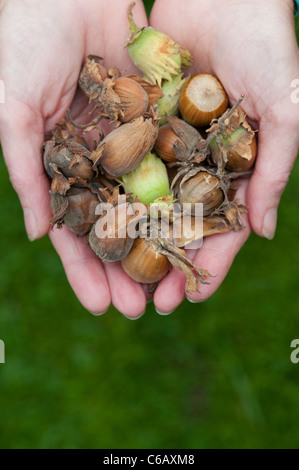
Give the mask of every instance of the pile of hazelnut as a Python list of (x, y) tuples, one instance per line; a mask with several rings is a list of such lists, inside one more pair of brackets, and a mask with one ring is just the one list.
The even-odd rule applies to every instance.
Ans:
[[(187, 291), (192, 292), (199, 290), (199, 282), (206, 283), (210, 274), (188, 259), (184, 249), (210, 235), (243, 228), (242, 213), (248, 209), (234, 198), (238, 187), (236, 179), (249, 174), (256, 156), (256, 136), (240, 106), (244, 96), (229, 109), (227, 94), (217, 77), (207, 73), (185, 76), (181, 70), (191, 64), (190, 52), (183, 49), (165, 34), (152, 28), (138, 28), (133, 21), (131, 4), (127, 10), (131, 34), (127, 44), (130, 57), (143, 75), (122, 75), (117, 67), (105, 68), (99, 56), (89, 55), (80, 72), (78, 84), (93, 105), (91, 122), (82, 126), (74, 123), (67, 109), (65, 119), (57, 125), (43, 146), (44, 166), (51, 180), (51, 225), (59, 228), (64, 224), (78, 236), (82, 236), (101, 260), (108, 262), (120, 261), (126, 273), (138, 282), (146, 283), (152, 291), (172, 267), (185, 271), (187, 282)], [(189, 232), (176, 235), (176, 224), (185, 216), (189, 216)], [(105, 137), (100, 126), (102, 119), (114, 124), (113, 130)], [(86, 134), (98, 130), (98, 138), (91, 149), (87, 142)], [(201, 230), (197, 230), (196, 218), (201, 215)], [(162, 230), (167, 220), (168, 231)]]

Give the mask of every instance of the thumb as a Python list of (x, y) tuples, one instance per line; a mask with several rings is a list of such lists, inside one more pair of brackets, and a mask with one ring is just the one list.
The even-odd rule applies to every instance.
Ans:
[(272, 240), (275, 234), (277, 219), (277, 210), (281, 196), (288, 181), (290, 173), (297, 155), (299, 143), (298, 132), (299, 122), (298, 109), (294, 114), (285, 120), (278, 119), (265, 123), (261, 121), (260, 131), (258, 135), (258, 153), (255, 168), (249, 184), (247, 201), (249, 209), (250, 224), (254, 231), (259, 235)]
[(25, 225), (28, 237), (31, 241), (43, 236), (49, 231), (49, 221), (51, 217), (50, 209), (49, 194), (50, 184), (44, 171), (43, 166), (41, 151), (43, 140), (43, 120), (25, 105), (19, 103), (12, 116), (10, 112), (1, 122), (1, 143), (5, 160), (8, 168), (12, 184), (19, 197), (24, 213), (24, 217)]

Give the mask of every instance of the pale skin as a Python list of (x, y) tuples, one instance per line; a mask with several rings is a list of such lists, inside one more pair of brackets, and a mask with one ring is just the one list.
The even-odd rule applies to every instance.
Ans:
[[(27, 233), (31, 241), (48, 233), (62, 261), (69, 281), (77, 297), (86, 309), (95, 314), (104, 313), (112, 302), (120, 312), (130, 318), (137, 318), (144, 313), (149, 298), (144, 287), (131, 280), (117, 263), (103, 265), (83, 240), (74, 236), (66, 229), (49, 231), (49, 182), (43, 170), (40, 148), (46, 132), (52, 129), (61, 118), (74, 99), (78, 74), (86, 56), (91, 53), (104, 57), (107, 66), (117, 65), (123, 73), (131, 73), (135, 71), (124, 45), (128, 36), (126, 17), (127, 2), (120, 0), (101, 1), (97, 0), (10, 0), (1, 2), (0, 25), (0, 78), (5, 82), (6, 102), (0, 105), (0, 138), (12, 183), (19, 196), (23, 208)], [(156, 0), (150, 19), (151, 26), (164, 31), (185, 48), (189, 49), (193, 57), (192, 72), (204, 71), (214, 73), (222, 82), (233, 104), (243, 92), (245, 96), (243, 107), (254, 126), (259, 128), (258, 155), (254, 173), (249, 182), (244, 181), (238, 195), (249, 207), (249, 217), (244, 218), (247, 228), (242, 231), (208, 237), (199, 251), (187, 253), (197, 264), (216, 275), (209, 285), (200, 286), (200, 293), (186, 295), (193, 301), (204, 301), (213, 294), (225, 277), (236, 255), (249, 236), (251, 228), (260, 236), (273, 239), (276, 225), (276, 210), (296, 157), (299, 145), (299, 105), (291, 102), (291, 82), (299, 76), (299, 57), (293, 23), (293, 2), (281, 0), (190, 0)], [(167, 313), (173, 311), (186, 296), (184, 274), (173, 270), (160, 283), (153, 298), (157, 311)], [(77, 92), (72, 111), (74, 118), (84, 115), (86, 100)], [(136, 1), (134, 19), (138, 25), (147, 25), (146, 16), (141, 1)]]

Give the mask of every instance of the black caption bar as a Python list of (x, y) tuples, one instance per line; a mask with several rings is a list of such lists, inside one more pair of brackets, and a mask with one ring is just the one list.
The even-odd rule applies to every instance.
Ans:
[(298, 458), (299, 450), (250, 450), (246, 449), (215, 450), (211, 449), (207, 450), (202, 449), (186, 450), (181, 449), (177, 450), (143, 450), (139, 449), (131, 450), (126, 449), (124, 450), (116, 449), (106, 450), (52, 449), (38, 450), (31, 449), (17, 450), (0, 450), (0, 457), (9, 459), (10, 464), (21, 462), (23, 466), (27, 461), (31, 468), (40, 468), (44, 463), (58, 465), (65, 459), (69, 467), (73, 462), (76, 466), (81, 465), (86, 469), (130, 468), (138, 469), (145, 465), (149, 468), (159, 467), (164, 468), (176, 468), (181, 467), (198, 468), (198, 466), (208, 465), (220, 463), (222, 465), (226, 463), (232, 468), (235, 464), (239, 469), (241, 459), (246, 459), (247, 464), (255, 464), (260, 457), (267, 459), (268, 465), (272, 460), (277, 464), (279, 460), (284, 464), (289, 452), (293, 454), (293, 458)]

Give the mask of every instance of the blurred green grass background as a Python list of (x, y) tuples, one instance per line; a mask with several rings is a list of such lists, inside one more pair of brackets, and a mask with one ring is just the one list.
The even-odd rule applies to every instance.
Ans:
[[(290, 361), (290, 342), (299, 336), (298, 306), (299, 302), (299, 259), (297, 243), (299, 236), (298, 204), (299, 198), (299, 166), (297, 161), (279, 209), (279, 222), (275, 239), (270, 242), (252, 235), (237, 257), (227, 277), (218, 291), (206, 303), (192, 304), (186, 301), (170, 316), (159, 316), (150, 304), (146, 313), (139, 321), (128, 321), (112, 307), (103, 317), (92, 317), (77, 301), (67, 282), (60, 261), (47, 237), (33, 243), (27, 240), (23, 224), (23, 216), (17, 197), (10, 184), (8, 174), (1, 155), (0, 162), (0, 206), (2, 225), (0, 233), (0, 338), (5, 341), (6, 363), (0, 365), (0, 448), (276, 448), (298, 447), (299, 393), (299, 365)], [(150, 8), (151, 0), (144, 3)]]

